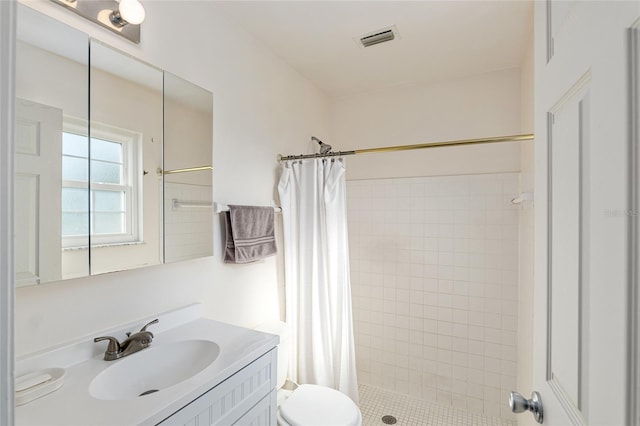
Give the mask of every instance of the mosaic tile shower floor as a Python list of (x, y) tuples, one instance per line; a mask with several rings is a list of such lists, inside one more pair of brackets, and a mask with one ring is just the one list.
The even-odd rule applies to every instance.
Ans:
[(360, 408), (362, 413), (364, 426), (384, 426), (385, 424), (382, 420), (382, 416), (389, 415), (394, 416), (397, 420), (396, 426), (516, 426), (515, 422), (496, 417), (488, 417), (481, 414), (459, 409), (430, 402), (367, 385), (359, 385)]

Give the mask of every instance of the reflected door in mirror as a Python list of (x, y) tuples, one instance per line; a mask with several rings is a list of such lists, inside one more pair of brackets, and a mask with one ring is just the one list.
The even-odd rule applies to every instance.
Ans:
[[(15, 234), (16, 284), (20, 286), (44, 283), (69, 278), (85, 276), (89, 274), (87, 185), (69, 188), (66, 179), (69, 173), (88, 176), (88, 160), (68, 151), (69, 145), (63, 136), (66, 132), (76, 137), (75, 147), (87, 150), (88, 118), (88, 70), (87, 63), (88, 39), (86, 35), (21, 5), (18, 9), (17, 24), (16, 63), (16, 141)], [(73, 121), (73, 130), (67, 127)]]

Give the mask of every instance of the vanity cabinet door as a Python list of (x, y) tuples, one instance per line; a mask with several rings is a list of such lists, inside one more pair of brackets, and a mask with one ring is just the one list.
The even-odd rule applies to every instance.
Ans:
[(271, 404), (276, 398), (276, 392), (275, 388), (269, 395), (265, 397), (252, 408), (236, 422), (233, 424), (236, 426), (249, 426), (276, 425), (275, 414), (275, 404)]
[(160, 423), (162, 425), (217, 425), (221, 426), (238, 425), (275, 425), (275, 389), (276, 381), (277, 349), (273, 349), (225, 380)]

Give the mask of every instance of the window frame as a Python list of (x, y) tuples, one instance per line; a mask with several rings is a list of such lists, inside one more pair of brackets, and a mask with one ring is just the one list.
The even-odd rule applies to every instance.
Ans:
[[(88, 158), (88, 178), (87, 182), (72, 180), (62, 180), (62, 188), (79, 188), (88, 190), (89, 202), (88, 209), (89, 231), (90, 235), (62, 236), (62, 248), (84, 248), (89, 244), (93, 246), (124, 245), (142, 242), (142, 170), (141, 159), (142, 133), (92, 121), (90, 133), (92, 139), (97, 139), (122, 144), (122, 184), (101, 183), (92, 181), (91, 176), (91, 153), (89, 147)], [(112, 234), (94, 234), (94, 190), (102, 191), (123, 192), (125, 196), (125, 232)], [(63, 122), (63, 133), (72, 133), (88, 138), (88, 130), (87, 121), (64, 115)]]

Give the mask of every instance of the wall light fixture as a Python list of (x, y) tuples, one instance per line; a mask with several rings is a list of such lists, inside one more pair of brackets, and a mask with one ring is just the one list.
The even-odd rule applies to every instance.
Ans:
[(139, 25), (145, 20), (145, 10), (141, 3), (137, 0), (120, 0), (118, 7), (118, 10), (114, 10), (110, 15), (110, 22), (117, 27), (122, 27), (128, 24)]
[(50, 0), (55, 3), (61, 5), (83, 17), (120, 35), (135, 43), (140, 43), (140, 24), (145, 20), (145, 10), (142, 4), (137, 0)]

